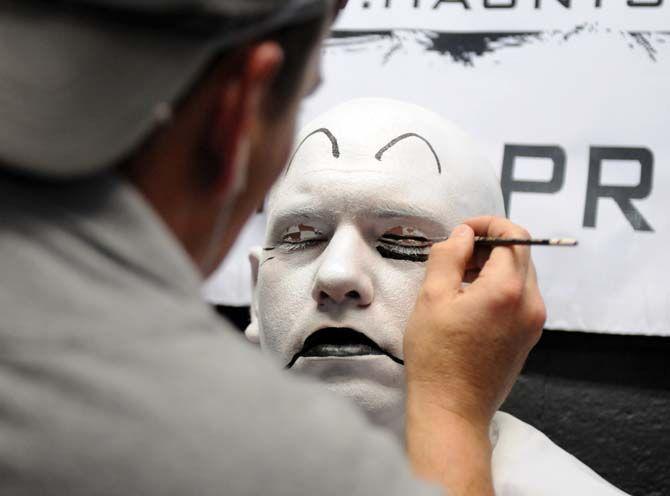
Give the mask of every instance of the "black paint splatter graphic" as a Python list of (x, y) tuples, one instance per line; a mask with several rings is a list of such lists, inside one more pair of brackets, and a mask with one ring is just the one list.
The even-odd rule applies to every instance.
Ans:
[(456, 62), (460, 62), (466, 65), (472, 65), (475, 58), (483, 56), (487, 54), (491, 54), (503, 47), (520, 47), (541, 38), (541, 33), (531, 32), (519, 32), (517, 33), (436, 33), (433, 39), (433, 45), (427, 50), (437, 52), (442, 55), (448, 54)]
[(583, 23), (567, 31), (493, 32), (441, 32), (417, 30), (338, 31), (334, 31), (326, 46), (330, 48), (339, 48), (354, 52), (368, 49), (377, 46), (386, 48), (381, 64), (386, 64), (410, 40), (423, 46), (426, 52), (433, 52), (450, 57), (452, 61), (467, 66), (474, 66), (478, 59), (494, 54), (502, 49), (523, 47), (532, 44), (554, 43), (565, 44), (586, 35), (620, 36), (627, 40), (630, 49), (641, 48), (644, 55), (652, 62), (657, 62), (658, 48), (663, 45), (670, 44), (670, 32), (631, 32), (602, 28), (596, 23)]
[[(657, 48), (659, 45), (663, 45), (670, 42), (670, 32), (659, 32), (655, 33), (647, 32), (632, 32), (628, 33), (633, 42), (644, 49), (652, 61), (657, 62)], [(634, 46), (630, 47), (634, 49)]]

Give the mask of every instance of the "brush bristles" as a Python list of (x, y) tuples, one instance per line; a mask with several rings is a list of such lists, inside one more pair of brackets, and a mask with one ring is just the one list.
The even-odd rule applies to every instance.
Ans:
[(556, 246), (577, 246), (579, 241), (573, 238), (558, 238), (556, 239), (550, 239), (551, 243), (549, 244)]

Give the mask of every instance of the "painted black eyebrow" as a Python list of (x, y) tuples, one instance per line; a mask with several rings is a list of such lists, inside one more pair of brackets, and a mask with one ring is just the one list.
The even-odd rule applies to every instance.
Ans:
[(399, 142), (405, 139), (412, 137), (418, 138), (427, 144), (431, 151), (436, 161), (439, 175), (442, 171), (442, 170), (440, 161), (432, 145), (427, 139), (420, 135), (416, 133), (405, 133), (395, 138), (383, 147), (375, 154), (375, 158), (379, 161), (381, 161), (383, 154)]
[(340, 154), (339, 145), (337, 140), (330, 130), (326, 128), (320, 128), (308, 134), (298, 145), (293, 153), (286, 169), (285, 174), (286, 175), (296, 155), (300, 148), (304, 143), (307, 139), (316, 134), (322, 133), (326, 135), (331, 142), (332, 150), (332, 154), (334, 158), (339, 158)]

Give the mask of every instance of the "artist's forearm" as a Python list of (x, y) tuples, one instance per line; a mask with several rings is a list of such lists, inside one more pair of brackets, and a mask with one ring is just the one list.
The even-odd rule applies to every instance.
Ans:
[(414, 397), (410, 393), (408, 397), (406, 425), (408, 455), (415, 473), (418, 477), (444, 485), (449, 496), (493, 496), (491, 468), (491, 446), (486, 425), (479, 426), (438, 406)]

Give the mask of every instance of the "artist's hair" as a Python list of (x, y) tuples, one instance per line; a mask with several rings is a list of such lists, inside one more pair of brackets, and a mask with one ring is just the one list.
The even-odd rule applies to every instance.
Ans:
[(276, 41), (284, 51), (284, 59), (281, 71), (273, 85), (273, 101), (269, 103), (269, 112), (274, 116), (280, 115), (285, 108), (286, 103), (291, 101), (296, 92), (305, 69), (309, 54), (317, 41), (326, 21), (327, 16), (332, 23), (338, 17), (347, 4), (349, 0), (333, 0), (332, 5), (333, 11), (324, 10), (320, 17), (297, 25), (285, 27), (266, 37), (267, 39)]
[[(205, 80), (219, 67), (236, 59), (241, 51), (246, 46), (265, 41), (275, 41), (283, 49), (283, 60), (281, 68), (273, 81), (269, 97), (265, 102), (264, 112), (267, 118), (274, 120), (282, 117), (289, 106), (295, 99), (300, 88), (310, 54), (318, 40), (328, 14), (324, 9), (323, 15), (296, 25), (287, 26), (251, 41), (247, 41), (244, 45), (233, 48), (215, 58), (204, 71), (202, 75), (193, 86), (193, 91), (197, 91), (201, 84)], [(199, 154), (199, 162), (198, 179), (199, 183), (206, 186), (220, 173), (219, 167), (218, 154), (212, 146), (211, 137), (208, 130), (204, 130), (198, 146)]]
[(280, 72), (275, 79), (271, 88), (272, 94), (271, 100), (267, 102), (268, 117), (276, 117), (282, 114), (288, 103), (293, 100), (298, 89), (307, 64), (308, 56), (319, 38), (325, 19), (321, 17), (296, 26), (286, 27), (270, 35), (266, 39), (276, 41), (284, 51), (284, 59)]
[(257, 38), (245, 42), (239, 46), (235, 46), (216, 56), (203, 70), (200, 75), (191, 86), (191, 91), (187, 92), (182, 100), (187, 100), (192, 91), (196, 91), (207, 78), (222, 65), (237, 63), (240, 52), (246, 47), (265, 41), (275, 41), (283, 51), (283, 59), (279, 72), (272, 83), (270, 99), (267, 104), (268, 117), (280, 116), (295, 96), (299, 88), (311, 52), (318, 40), (325, 21), (325, 16), (329, 13), (324, 9), (323, 15), (300, 23), (286, 26)]
[[(271, 93), (265, 103), (264, 111), (267, 118), (272, 119), (281, 118), (289, 106), (294, 100), (300, 87), (310, 54), (318, 40), (329, 12), (325, 9), (322, 15), (297, 24), (289, 25), (254, 39), (248, 40), (217, 55), (206, 65), (176, 105), (177, 109), (188, 101), (220, 67), (233, 68), (240, 63), (240, 57), (243, 57), (245, 48), (264, 41), (275, 41), (282, 48), (283, 54), (282, 64), (272, 84)], [(197, 182), (206, 187), (221, 172), (218, 153), (213, 146), (210, 129), (204, 129), (197, 144), (198, 156)], [(119, 168), (132, 175), (133, 158), (140, 154), (153, 141), (153, 136), (146, 140), (132, 153), (119, 163)]]

